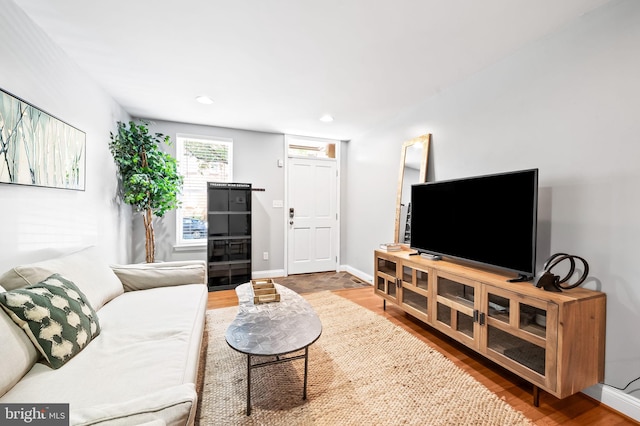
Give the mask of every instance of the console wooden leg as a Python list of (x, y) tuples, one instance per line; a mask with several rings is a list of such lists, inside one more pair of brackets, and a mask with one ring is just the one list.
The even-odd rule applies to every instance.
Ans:
[(539, 407), (539, 387), (535, 385), (533, 385), (533, 404), (535, 407)]
[(386, 310), (386, 299), (383, 299), (383, 310)]

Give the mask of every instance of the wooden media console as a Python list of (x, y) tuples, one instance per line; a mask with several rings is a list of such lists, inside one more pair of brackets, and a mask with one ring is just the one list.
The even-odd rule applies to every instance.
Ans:
[(542, 389), (559, 398), (564, 398), (604, 380), (605, 324), (606, 294), (600, 292), (579, 288), (557, 293), (545, 291), (528, 283), (508, 283), (510, 276), (445, 260), (435, 261), (412, 255), (410, 251), (390, 252), (376, 250), (374, 254), (374, 292), (389, 302), (523, 378), (533, 384), (534, 405), (538, 406), (538, 390)]

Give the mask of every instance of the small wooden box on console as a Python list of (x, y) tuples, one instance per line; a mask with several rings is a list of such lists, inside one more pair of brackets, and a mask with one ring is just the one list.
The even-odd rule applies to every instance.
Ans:
[(533, 384), (534, 405), (538, 406), (538, 389), (542, 389), (559, 398), (563, 398), (604, 380), (605, 325), (606, 294), (578, 287), (558, 293), (544, 291), (528, 283), (509, 283), (510, 276), (445, 260), (433, 261), (409, 253), (413, 251), (388, 252), (376, 250), (374, 256), (374, 292), (387, 301), (518, 375)]

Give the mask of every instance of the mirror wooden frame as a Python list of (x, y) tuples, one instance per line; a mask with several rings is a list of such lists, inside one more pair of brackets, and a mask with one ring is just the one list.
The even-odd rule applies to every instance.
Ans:
[(401, 158), (396, 205), (395, 229), (394, 238), (394, 243), (401, 243), (400, 230), (402, 204), (403, 188), (406, 162), (408, 149), (418, 144), (423, 144), (423, 151), (420, 161), (419, 182), (415, 183), (422, 183), (426, 182), (427, 168), (431, 135), (432, 134), (426, 134), (412, 139), (403, 143), (401, 154)]

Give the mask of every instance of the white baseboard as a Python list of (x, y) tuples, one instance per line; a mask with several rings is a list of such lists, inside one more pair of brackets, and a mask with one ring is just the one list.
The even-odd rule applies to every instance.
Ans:
[(252, 278), (255, 279), (269, 278), (284, 277), (285, 274), (284, 269), (279, 269), (277, 270), (253, 271), (252, 274)]
[(348, 265), (340, 265), (339, 270), (347, 272), (370, 284), (374, 283), (373, 282), (373, 277), (363, 272)]
[(640, 399), (632, 396), (612, 387), (601, 384), (598, 384), (581, 391), (585, 394), (599, 401), (603, 404), (635, 420), (640, 421)]

